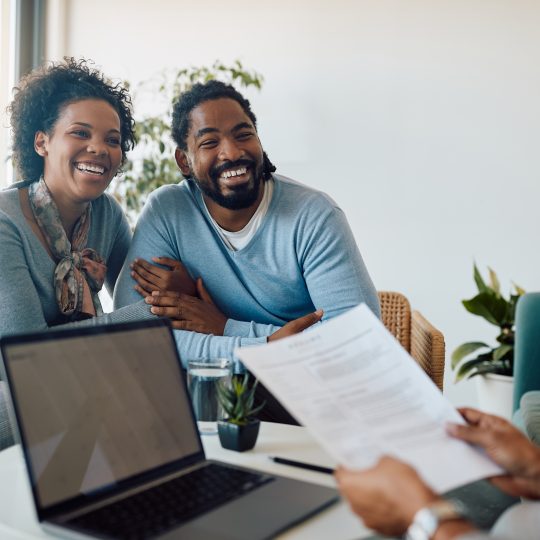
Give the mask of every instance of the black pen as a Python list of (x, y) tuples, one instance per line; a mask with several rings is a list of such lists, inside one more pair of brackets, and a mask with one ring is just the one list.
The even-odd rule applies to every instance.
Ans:
[(314, 471), (327, 474), (334, 474), (334, 469), (318, 465), (306, 463), (279, 457), (269, 456), (270, 459), (276, 463), (281, 464), (287, 465), (300, 468)]

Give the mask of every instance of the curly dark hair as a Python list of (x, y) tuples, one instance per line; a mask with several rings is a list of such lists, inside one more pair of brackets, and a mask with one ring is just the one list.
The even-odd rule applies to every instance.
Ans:
[(34, 147), (35, 133), (39, 131), (51, 134), (58, 119), (66, 105), (83, 99), (99, 99), (108, 102), (115, 110), (119, 116), (121, 137), (122, 165), (126, 159), (126, 152), (133, 148), (135, 143), (134, 122), (132, 115), (132, 102), (127, 90), (120, 83), (114, 84), (98, 70), (90, 66), (90, 62), (84, 59), (77, 60), (66, 56), (62, 62), (55, 63), (35, 69), (22, 79), (19, 86), (15, 88), (15, 96), (8, 109), (13, 140), (12, 149), (14, 162), (22, 179), (28, 182), (37, 181), (42, 174), (44, 165), (43, 158), (36, 153)]
[[(231, 85), (215, 80), (211, 80), (203, 84), (201, 83), (194, 84), (192, 88), (181, 94), (178, 99), (173, 103), (172, 127), (172, 136), (178, 147), (182, 150), (187, 150), (187, 145), (186, 141), (191, 125), (190, 113), (203, 102), (226, 98), (234, 100), (240, 105), (255, 127), (257, 127), (257, 122), (256, 117), (251, 108), (250, 102), (239, 92)], [(265, 152), (263, 152), (263, 180), (269, 179), (276, 168), (271, 162)]]

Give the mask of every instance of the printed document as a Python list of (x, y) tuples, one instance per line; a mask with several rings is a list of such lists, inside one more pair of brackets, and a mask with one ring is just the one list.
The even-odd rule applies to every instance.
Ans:
[(461, 416), (425, 373), (363, 303), (346, 313), (301, 334), (256, 347), (238, 348), (235, 353), (255, 376), (270, 390), (298, 421), (308, 428), (323, 447), (338, 463), (350, 468), (362, 469), (373, 466), (382, 455), (392, 455), (412, 465), (435, 491), (442, 492), (482, 478), (501, 474), (502, 470), (479, 450), (446, 434), (444, 425), (448, 422), (464, 423)]

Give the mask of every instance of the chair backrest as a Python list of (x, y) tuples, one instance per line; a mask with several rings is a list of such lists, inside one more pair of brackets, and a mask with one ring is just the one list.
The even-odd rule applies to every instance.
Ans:
[(384, 291), (379, 291), (378, 293), (381, 310), (381, 320), (385, 326), (411, 355), (442, 392), (445, 362), (445, 346), (443, 334), (428, 321), (417, 311), (411, 312), (410, 304), (407, 298), (401, 293)]
[(381, 313), (381, 320), (385, 326), (407, 351), (410, 352), (411, 324), (411, 308), (408, 299), (401, 293), (385, 291), (378, 291)]
[(516, 326), (514, 360), (514, 411), (519, 408), (521, 397), (527, 392), (533, 390), (540, 390), (540, 292), (526, 294), (519, 299), (516, 309), (516, 315), (515, 320)]
[(440, 390), (443, 390), (445, 362), (445, 344), (443, 334), (424, 318), (421, 313), (413, 310), (411, 318), (411, 347), (410, 354), (424, 370)]
[(395, 338), (400, 342), (402, 346), (407, 352), (411, 352), (411, 306), (405, 296), (400, 293), (387, 291), (378, 291), (379, 301), (381, 308), (381, 320), (386, 327)]

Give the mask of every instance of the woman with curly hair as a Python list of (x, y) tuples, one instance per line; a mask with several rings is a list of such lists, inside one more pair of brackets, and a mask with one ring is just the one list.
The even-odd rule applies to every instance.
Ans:
[(126, 158), (126, 152), (134, 146), (134, 125), (129, 94), (121, 85), (112, 83), (85, 61), (66, 58), (63, 62), (37, 69), (23, 79), (9, 108), (13, 140), (13, 159), (22, 180), (0, 193), (0, 236), (2, 243), (0, 254), (0, 335), (44, 330), (59, 324), (97, 324), (153, 317), (144, 301), (105, 315), (97, 295), (104, 283), (111, 293), (127, 252), (131, 237), (129, 226), (117, 202), (104, 192)]
[[(37, 69), (22, 79), (9, 109), (13, 141), (13, 159), (22, 180), (0, 193), (0, 336), (26, 332), (43, 331), (60, 324), (93, 325), (155, 317), (144, 300), (108, 314), (103, 314), (98, 294), (103, 284), (112, 292), (131, 240), (131, 231), (119, 205), (105, 190), (124, 162), (135, 141), (130, 96), (122, 85), (112, 83), (85, 61), (66, 58), (63, 62)], [(7, 414), (4, 382), (0, 380), (0, 449), (14, 443)]]
[[(130, 98), (123, 87), (112, 84), (84, 61), (66, 60), (62, 63), (36, 70), (24, 78), (9, 109), (13, 138), (13, 158), (22, 178), (21, 182), (0, 193), (0, 335), (46, 330), (60, 324), (89, 325), (155, 317), (144, 299), (106, 315), (102, 313), (98, 293), (104, 283), (112, 291), (128, 250), (131, 235), (127, 222), (115, 200), (104, 192), (135, 142)], [(196, 294), (195, 285), (183, 267), (174, 260), (161, 257), (155, 262), (163, 262), (170, 270), (147, 264), (152, 271), (142, 272), (137, 291), (147, 294), (156, 289)], [(298, 320), (290, 327), (297, 331)]]

